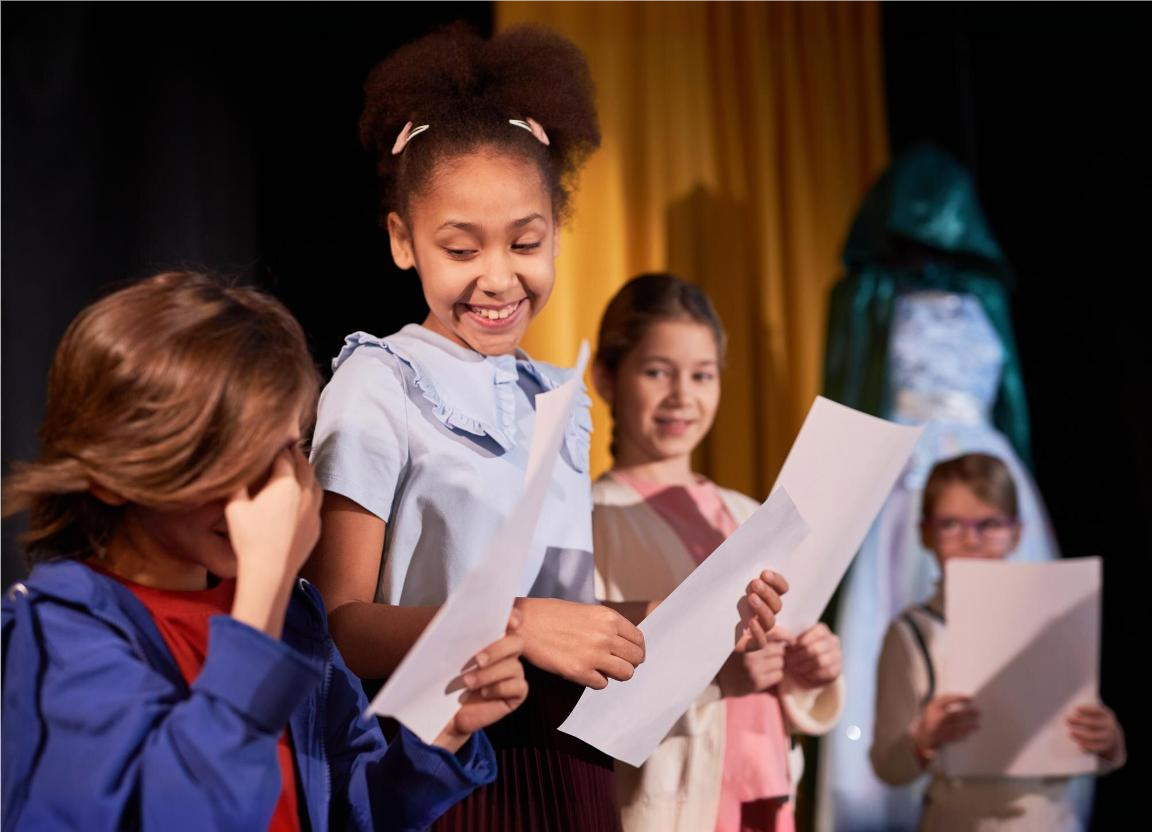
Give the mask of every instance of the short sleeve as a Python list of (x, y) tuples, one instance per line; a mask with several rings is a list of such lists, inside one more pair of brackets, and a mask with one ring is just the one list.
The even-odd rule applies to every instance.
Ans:
[(406, 388), (398, 360), (382, 346), (362, 345), (341, 363), (320, 397), (312, 448), (312, 459), (317, 479), (323, 489), (346, 496), (387, 523), (408, 457)]

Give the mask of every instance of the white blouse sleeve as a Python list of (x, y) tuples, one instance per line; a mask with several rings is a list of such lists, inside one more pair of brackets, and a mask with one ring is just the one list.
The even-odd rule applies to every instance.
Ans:
[(317, 479), (324, 489), (347, 497), (387, 522), (408, 460), (407, 399), (405, 384), (398, 361), (384, 348), (364, 344), (342, 362), (320, 397), (312, 448), (312, 459)]

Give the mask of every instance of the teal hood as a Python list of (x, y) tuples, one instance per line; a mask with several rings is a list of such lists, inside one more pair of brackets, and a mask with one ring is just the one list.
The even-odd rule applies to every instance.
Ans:
[(1028, 412), (1007, 297), (1014, 280), (1006, 259), (988, 227), (969, 174), (954, 158), (934, 147), (922, 144), (898, 156), (866, 195), (851, 228), (843, 251), (844, 277), (834, 286), (829, 303), (824, 382), (825, 396), (881, 417), (889, 417), (891, 405), (888, 378), (888, 340), (894, 305), (900, 294), (928, 288), (971, 295), (978, 299), (999, 335), (1007, 355), (992, 419), (1026, 463), (1030, 462)]
[(996, 274), (1007, 280), (1010, 274), (1004, 255), (991, 233), (977, 198), (973, 181), (967, 171), (950, 155), (931, 145), (920, 145), (899, 155), (866, 195), (849, 233), (843, 252), (843, 261), (848, 270), (868, 265), (903, 265), (912, 257), (963, 264), (970, 270)]

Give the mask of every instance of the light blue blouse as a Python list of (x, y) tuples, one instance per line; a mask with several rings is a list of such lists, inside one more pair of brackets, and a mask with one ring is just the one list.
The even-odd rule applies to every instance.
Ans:
[[(415, 324), (383, 339), (361, 332), (350, 335), (333, 363), (334, 376), (321, 394), (311, 456), (321, 487), (351, 499), (387, 523), (376, 601), (403, 605), (433, 605), (441, 603), (476, 562), (521, 494), (535, 417), (534, 396), (563, 384), (572, 372), (530, 359), (525, 355), (484, 356)], [(591, 421), (588, 396), (582, 392), (567, 429), (521, 584), (521, 594), (590, 602), (594, 601), (590, 483), (587, 471)]]

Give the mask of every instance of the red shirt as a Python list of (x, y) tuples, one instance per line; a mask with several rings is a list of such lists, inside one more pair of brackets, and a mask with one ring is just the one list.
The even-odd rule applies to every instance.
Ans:
[[(183, 676), (190, 686), (198, 676), (206, 659), (209, 631), (209, 620), (212, 616), (230, 613), (235, 587), (235, 580), (223, 581), (215, 587), (200, 591), (184, 591), (164, 590), (141, 585), (114, 574), (94, 564), (88, 565), (127, 587), (148, 610)], [(300, 832), (293, 752), (288, 729), (279, 738), (277, 750), (282, 786), (281, 794), (269, 826), (270, 832)]]

